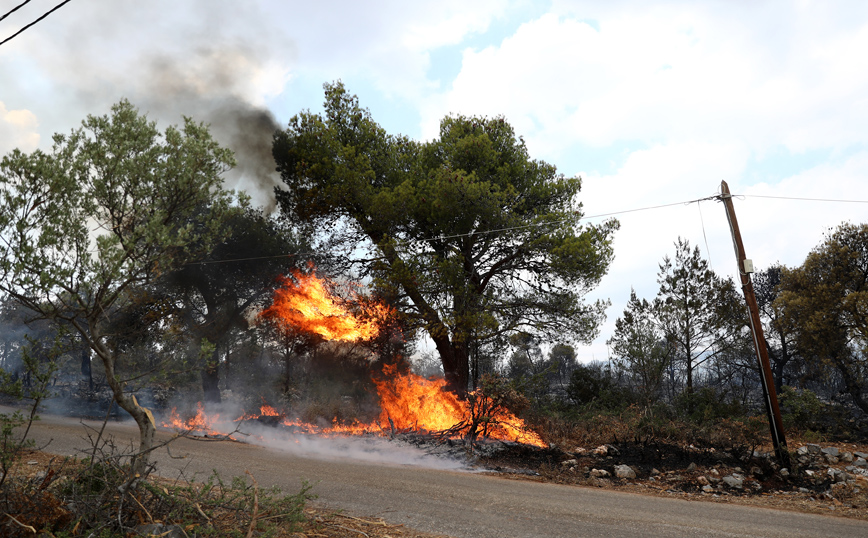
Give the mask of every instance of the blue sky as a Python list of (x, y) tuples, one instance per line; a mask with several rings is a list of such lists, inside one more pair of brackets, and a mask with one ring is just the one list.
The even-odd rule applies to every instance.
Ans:
[[(735, 202), (747, 252), (759, 269), (775, 262), (798, 266), (827, 230), (844, 221), (865, 222), (868, 205), (859, 203), (797, 202), (752, 195), (868, 201), (868, 2), (714, 1), (452, 1), (295, 2), (222, 0), (125, 2), (75, 0), (0, 48), (0, 155), (17, 147), (26, 151), (49, 147), (51, 133), (69, 131), (88, 114), (102, 114), (123, 96), (161, 122), (177, 122), (183, 113), (213, 123), (226, 103), (270, 112), (280, 126), (301, 109), (320, 110), (323, 82), (341, 79), (388, 131), (422, 139), (435, 137), (439, 120), (446, 114), (504, 115), (526, 140), (532, 156), (555, 164), (562, 173), (584, 177), (582, 200), (587, 216), (693, 200), (715, 195), (722, 179), (742, 198)], [(735, 264), (722, 205), (713, 201), (621, 215), (612, 268), (592, 297), (613, 301), (599, 339), (577, 347), (582, 360), (607, 358), (605, 342), (633, 287), (649, 300), (656, 292), (657, 266), (680, 235), (699, 247), (718, 273), (730, 275)], [(0, 23), (1, 40), (57, 4), (54, 0), (35, 0)], [(259, 203), (268, 204), (269, 190), (256, 187), (252, 165), (226, 181), (251, 191)], [(0, 15), (20, 2), (0, 0)], [(218, 126), (214, 131), (231, 145), (234, 139)]]

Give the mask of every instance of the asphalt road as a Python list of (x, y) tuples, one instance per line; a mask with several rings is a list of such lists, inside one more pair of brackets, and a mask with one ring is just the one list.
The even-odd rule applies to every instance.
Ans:
[[(750, 507), (654, 497), (596, 489), (510, 480), (459, 470), (438, 470), (394, 461), (409, 461), (410, 452), (342, 444), (277, 443), (287, 449), (224, 441), (205, 441), (180, 438), (155, 453), (159, 473), (168, 477), (189, 476), (207, 477), (214, 469), (226, 478), (251, 472), (261, 486), (277, 485), (290, 494), (298, 491), (302, 480), (313, 482), (318, 504), (359, 516), (378, 516), (391, 523), (458, 538), (585, 537), (810, 537), (865, 538), (868, 534), (868, 522)], [(45, 415), (33, 428), (30, 435), (49, 452), (61, 455), (80, 455), (92, 446), (88, 436), (100, 423)], [(130, 447), (138, 432), (131, 423), (110, 423), (108, 430), (117, 446)], [(171, 432), (158, 432), (158, 439), (169, 439)], [(379, 464), (374, 460), (393, 461)]]

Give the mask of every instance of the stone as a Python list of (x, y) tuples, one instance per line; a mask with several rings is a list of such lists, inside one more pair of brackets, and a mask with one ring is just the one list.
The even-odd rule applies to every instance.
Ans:
[(714, 492), (714, 488), (712, 486), (708, 485), (704, 485), (702, 488), (702, 491), (706, 493), (710, 493)]
[(750, 471), (751, 476), (762, 476), (763, 472), (761, 468), (757, 466), (753, 466)]
[(865, 458), (859, 457), (853, 463), (855, 466), (860, 467), (868, 467), (868, 462)]
[(860, 458), (868, 460), (868, 453), (856, 451), (854, 451), (853, 454), (856, 458)]
[(708, 478), (704, 476), (700, 476), (697, 478), (697, 482), (701, 485), (705, 486), (710, 484), (710, 482)]
[(719, 472), (716, 468), (712, 468), (709, 472), (713, 475), (715, 476), (719, 476)]
[(611, 476), (611, 475), (608, 471), (601, 469), (591, 469), (590, 473), (590, 477), (597, 478), (605, 478)]
[(723, 482), (729, 487), (735, 489), (743, 489), (744, 479), (741, 475), (734, 473), (734, 474), (723, 477)]
[(697, 466), (695, 463), (692, 462), (688, 465), (687, 470), (689, 472), (696, 471), (698, 467)]
[(589, 450), (585, 448), (581, 447), (577, 447), (573, 450), (573, 454), (577, 456), (583, 456), (588, 454)]
[(854, 461), (854, 457), (852, 453), (850, 452), (844, 452), (840, 455), (839, 460), (842, 462), (847, 463), (851, 463)]
[(575, 459), (570, 459), (561, 462), (561, 465), (566, 467), (567, 466), (574, 466), (579, 462)]
[(596, 448), (592, 451), (595, 455), (604, 456), (608, 455), (609, 450), (607, 445), (601, 445)]
[(789, 468), (782, 468), (779, 473), (782, 478), (786, 479), (790, 477), (790, 473), (788, 469)]
[(810, 443), (805, 445), (808, 454), (818, 454), (821, 452), (821, 448), (819, 445)]
[(796, 452), (798, 456), (804, 456), (808, 455), (809, 451), (807, 446), (799, 446)]
[(658, 469), (654, 468), (652, 468), (650, 472), (651, 475), (654, 476), (660, 475), (661, 473)]
[(636, 478), (636, 473), (634, 469), (627, 465), (617, 465), (614, 467), (615, 475), (616, 477), (621, 478), (632, 479)]
[(826, 447), (821, 449), (821, 453), (832, 456), (836, 458), (839, 457), (840, 453), (838, 448), (836, 447)]
[(834, 456), (830, 454), (826, 453), (827, 454), (823, 454), (823, 456), (827, 463), (831, 465), (837, 464), (839, 461), (838, 457)]

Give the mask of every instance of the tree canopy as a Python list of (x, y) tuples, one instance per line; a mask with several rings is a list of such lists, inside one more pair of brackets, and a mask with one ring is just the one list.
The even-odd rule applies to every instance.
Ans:
[(824, 241), (809, 254), (802, 266), (783, 272), (777, 303), (783, 310), (784, 324), (794, 336), (800, 353), (809, 360), (830, 366), (840, 374), (844, 390), (864, 413), (868, 413), (868, 401), (864, 395), (868, 381), (868, 224), (855, 225), (845, 222), (829, 234)]
[(137, 292), (157, 278), (208, 251), (223, 235), (222, 216), (230, 207), (231, 195), (221, 189), (221, 174), (235, 164), (233, 155), (214, 141), (205, 126), (186, 118), (182, 128), (169, 127), (162, 133), (127, 101), (120, 101), (107, 116), (87, 116), (81, 127), (66, 135), (56, 134), (51, 152), (37, 150), (29, 154), (15, 150), (0, 161), (0, 290), (33, 311), (37, 317), (65, 322), (80, 334), (104, 365), (106, 380), (119, 406), (131, 414), (139, 426), (141, 437), (140, 450), (132, 470), (143, 475), (154, 433), (153, 416), (138, 403), (118, 370), (122, 356), (115, 345), (119, 336), (111, 330), (118, 313), (133, 307), (141, 298)]
[[(302, 112), (291, 119), (287, 128), (275, 135), (273, 154), (285, 188), (275, 190), (281, 210), (292, 219), (308, 224), (315, 233), (327, 235), (333, 248), (355, 256), (357, 272), (372, 279), (381, 294), (394, 302), (410, 325), (424, 329), (435, 344), (452, 390), (462, 394), (468, 385), (470, 345), (519, 330), (537, 334), (587, 340), (595, 335), (607, 303), (587, 303), (582, 298), (605, 274), (613, 256), (611, 238), (619, 224), (613, 220), (597, 225), (579, 223), (583, 214), (577, 199), (582, 179), (560, 175), (554, 166), (530, 157), (524, 142), (503, 118), (448, 116), (441, 121), (439, 137), (426, 143), (387, 133), (340, 83), (325, 84), (325, 113)], [(359, 256), (360, 247), (367, 249), (367, 256)]]

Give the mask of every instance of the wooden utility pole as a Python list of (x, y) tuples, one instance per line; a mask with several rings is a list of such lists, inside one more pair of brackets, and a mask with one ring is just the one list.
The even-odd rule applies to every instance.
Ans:
[(765, 406), (767, 414), (775, 453), (778, 460), (783, 467), (790, 467), (790, 462), (782, 422), (765, 340), (759, 315), (759, 310), (750, 276), (753, 271), (752, 261), (747, 260), (732, 202), (732, 197), (726, 182), (722, 181), (720, 199), (724, 204), (733, 239), (739, 273), (743, 291), (750, 315), (750, 321), (755, 349), (760, 371)]

